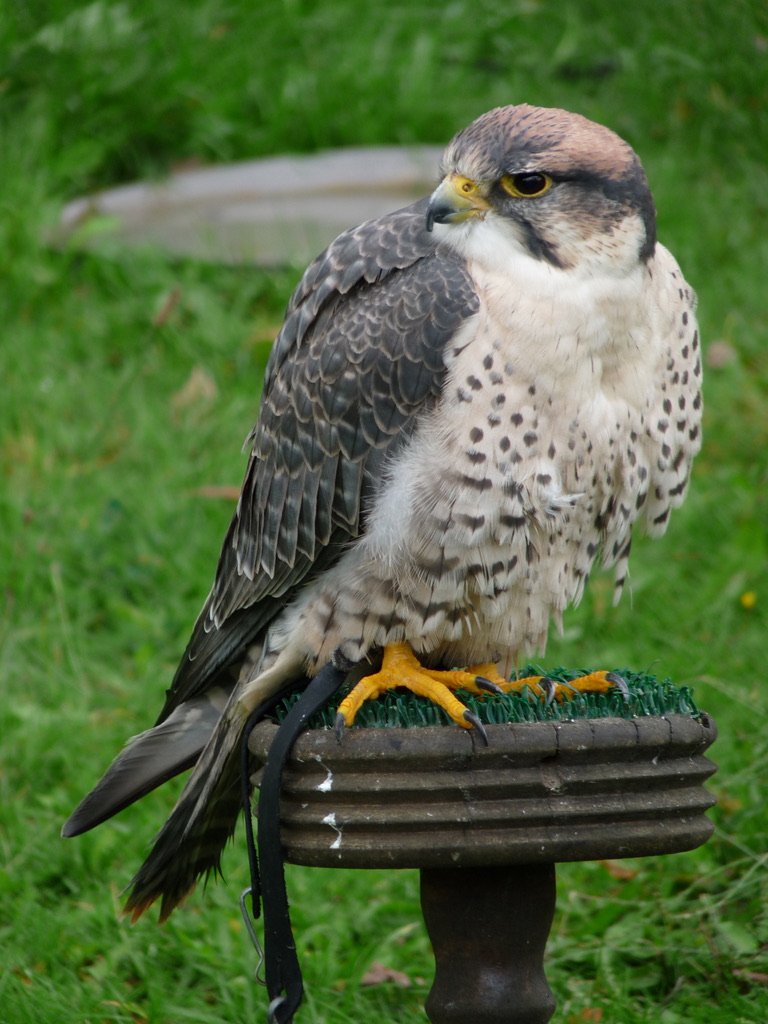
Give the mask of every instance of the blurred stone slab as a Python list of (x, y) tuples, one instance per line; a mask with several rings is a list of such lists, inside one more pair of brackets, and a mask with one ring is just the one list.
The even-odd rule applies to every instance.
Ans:
[(308, 156), (277, 157), (176, 173), (161, 183), (133, 183), (68, 203), (61, 220), (61, 235), (68, 244), (97, 249), (154, 244), (174, 253), (220, 262), (267, 265), (306, 264), (343, 230), (403, 206), (430, 193), (437, 183), (440, 147), (387, 147), (337, 150)]

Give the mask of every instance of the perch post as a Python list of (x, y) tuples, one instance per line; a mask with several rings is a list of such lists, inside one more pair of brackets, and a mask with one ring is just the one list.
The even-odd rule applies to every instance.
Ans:
[[(425, 1008), (433, 1024), (547, 1024), (554, 1012), (554, 999), (544, 976), (543, 957), (555, 903), (554, 867), (557, 862), (659, 855), (693, 849), (708, 839), (713, 828), (704, 812), (715, 802), (702, 785), (716, 767), (704, 754), (717, 735), (709, 715), (668, 714), (627, 719), (613, 717), (488, 725), (489, 745), (485, 747), (472, 732), (444, 726), (350, 729), (340, 745), (330, 729), (311, 729), (299, 736), (284, 775), (281, 802), (281, 834), (285, 860), (301, 865), (350, 868), (420, 868), (424, 917), (436, 956), (436, 977)], [(251, 750), (263, 764), (278, 726), (263, 721), (252, 733)]]

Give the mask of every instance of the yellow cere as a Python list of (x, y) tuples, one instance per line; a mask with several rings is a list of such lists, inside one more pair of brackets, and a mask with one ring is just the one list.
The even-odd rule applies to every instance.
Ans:
[(480, 193), (477, 183), (463, 175), (456, 174), (451, 177), (451, 183), (457, 192), (468, 197), (472, 197)]

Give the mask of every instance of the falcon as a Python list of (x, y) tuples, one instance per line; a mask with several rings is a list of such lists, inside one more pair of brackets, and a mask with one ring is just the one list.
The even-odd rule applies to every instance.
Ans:
[[(439, 185), (429, 198), (343, 233), (308, 267), (292, 297), (271, 354), (242, 490), (222, 551), (215, 578), (155, 726), (132, 739), (65, 825), (66, 837), (87, 831), (187, 767), (195, 766), (180, 797), (133, 882), (125, 910), (135, 918), (160, 897), (162, 920), (186, 897), (200, 875), (216, 870), (239, 813), (239, 746), (248, 715), (278, 690), (310, 678), (331, 661), (348, 671), (353, 688), (338, 709), (339, 732), (351, 723), (363, 700), (400, 685), (440, 704), (461, 728), (483, 728), (455, 694), (456, 689), (509, 689), (525, 682), (512, 676), (521, 658), (544, 652), (549, 624), (579, 600), (594, 566), (615, 567), (615, 598), (622, 593), (635, 523), (654, 536), (664, 533), (671, 509), (682, 504), (700, 438), (701, 360), (693, 294), (672, 255), (657, 241), (654, 203), (641, 164), (630, 146), (608, 129), (570, 112), (522, 105), (491, 109), (454, 137), (443, 154)], [(622, 681), (600, 671), (571, 685), (604, 691)], [(547, 679), (526, 680), (539, 697), (561, 696)]]

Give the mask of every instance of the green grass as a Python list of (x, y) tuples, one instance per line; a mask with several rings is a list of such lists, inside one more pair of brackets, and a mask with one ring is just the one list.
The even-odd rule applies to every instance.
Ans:
[[(610, 579), (597, 577), (547, 654), (548, 664), (630, 665), (695, 689), (696, 702), (718, 722), (715, 837), (698, 852), (629, 862), (626, 878), (614, 866), (592, 863), (560, 867), (558, 911), (548, 951), (548, 976), (559, 1000), (558, 1021), (612, 1024), (762, 1024), (768, 1017), (767, 817), (768, 689), (764, 683), (768, 629), (768, 318), (766, 314), (768, 17), (759, 1), (671, 0), (663, 5), (544, 0), (382, 3), (208, 0), (169, 5), (152, 0), (36, 0), (0, 7), (0, 375), (0, 696), (0, 1019), (6, 1024), (241, 1022), (265, 1019), (266, 996), (251, 980), (255, 961), (239, 918), (237, 897), (247, 878), (242, 838), (225, 858), (226, 885), (211, 885), (159, 931), (150, 919), (131, 929), (118, 916), (119, 896), (179, 789), (172, 784), (84, 838), (63, 842), (59, 826), (126, 738), (152, 723), (212, 574), (232, 503), (200, 495), (200, 487), (237, 485), (244, 466), (239, 447), (255, 416), (264, 361), (297, 273), (208, 266), (144, 251), (95, 256), (46, 246), (64, 201), (93, 188), (164, 173), (179, 161), (211, 162), (352, 144), (441, 142), (494, 104), (524, 100), (576, 109), (619, 130), (639, 150), (648, 171), (659, 208), (660, 232), (698, 292), (707, 360), (705, 448), (696, 465), (690, 497), (662, 541), (636, 545), (629, 595), (612, 611)], [(298, 1019), (316, 1024), (421, 1020), (432, 968), (413, 872), (339, 872), (291, 868), (288, 881), (308, 999)], [(374, 959), (410, 974), (412, 987), (360, 987), (360, 979)]]

